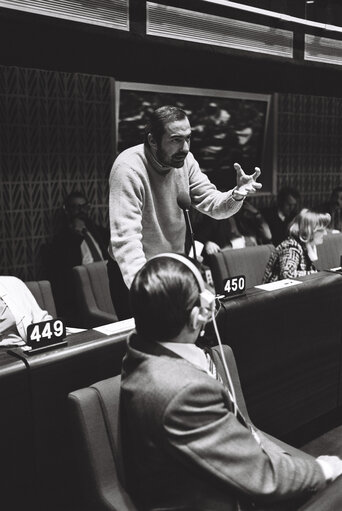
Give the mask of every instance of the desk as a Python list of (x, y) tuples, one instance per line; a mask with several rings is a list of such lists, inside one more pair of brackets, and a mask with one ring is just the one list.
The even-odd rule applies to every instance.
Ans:
[(341, 405), (341, 397), (342, 277), (328, 272), (322, 272), (302, 278), (302, 284), (273, 292), (264, 291), (254, 288), (247, 290), (246, 295), (223, 302), (224, 310), (219, 314), (217, 319), (223, 342), (231, 346), (235, 354), (243, 391), (251, 418), (257, 426), (275, 436), (280, 438), (292, 431)]
[(0, 500), (2, 509), (9, 511), (17, 509), (25, 509), (26, 502), (34, 490), (34, 474), (32, 470), (32, 460), (34, 460), (34, 446), (31, 440), (33, 435), (33, 418), (30, 397), (28, 375), (25, 363), (12, 357), (7, 352), (3, 346), (0, 350), (0, 398), (1, 408), (0, 431), (0, 463), (1, 493)]
[[(217, 319), (223, 342), (232, 346), (236, 358), (243, 390), (251, 418), (258, 427), (280, 438), (341, 405), (342, 331), (341, 309), (342, 305), (342, 276), (331, 273), (321, 272), (304, 278), (301, 284), (281, 290), (268, 292), (253, 288), (248, 290), (244, 296), (224, 301), (224, 306)], [(4, 489), (1, 496), (2, 507), (7, 511), (29, 509), (55, 511), (74, 511), (78, 510), (74, 496), (83, 489), (77, 486), (78, 480), (74, 473), (75, 467), (67, 406), (67, 393), (120, 373), (128, 331), (106, 337), (93, 329), (68, 337), (68, 345), (58, 349), (30, 355), (17, 349), (0, 352), (0, 395), (2, 399), (2, 419), (1, 423), (2, 443), (2, 465), (8, 491)]]
[[(84, 332), (68, 336), (68, 345), (61, 348), (30, 355), (18, 349), (12, 350), (26, 366), (29, 377), (29, 388), (32, 410), (34, 419), (32, 432), (27, 440), (33, 444), (35, 453), (31, 461), (30, 473), (33, 473), (36, 484), (33, 509), (45, 511), (75, 511), (74, 496), (82, 489), (77, 487), (77, 479), (73, 473), (75, 465), (67, 406), (67, 396), (69, 392), (89, 385), (95, 382), (121, 373), (121, 362), (125, 352), (127, 332), (117, 335), (105, 336), (94, 330), (89, 330)], [(26, 498), (26, 508), (31, 509)], [(19, 464), (16, 469), (22, 471)]]

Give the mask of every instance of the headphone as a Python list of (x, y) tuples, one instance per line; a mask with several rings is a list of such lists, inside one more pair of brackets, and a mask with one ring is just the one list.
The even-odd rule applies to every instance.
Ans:
[(191, 271), (197, 282), (200, 290), (199, 296), (200, 298), (200, 307), (194, 307), (192, 313), (192, 323), (195, 329), (201, 324), (203, 325), (200, 335), (204, 335), (204, 325), (211, 319), (213, 323), (216, 336), (218, 342), (221, 359), (226, 376), (231, 390), (234, 414), (236, 415), (237, 413), (236, 397), (233, 383), (228, 369), (223, 350), (220, 336), (215, 318), (215, 303), (216, 299), (215, 295), (206, 289), (204, 281), (198, 268), (189, 259), (182, 255), (177, 253), (161, 253), (149, 259), (149, 260), (161, 258), (169, 258), (180, 261), (182, 263)]
[[(176, 253), (161, 253), (149, 259), (168, 258), (180, 261), (183, 264), (189, 269), (195, 278), (200, 290), (199, 296), (200, 300), (200, 307), (194, 307), (192, 313), (192, 322), (195, 329), (201, 324), (205, 325), (215, 315), (215, 295), (206, 288), (204, 281), (200, 272), (193, 262), (184, 256)], [(204, 328), (201, 332), (202, 336), (204, 333)]]

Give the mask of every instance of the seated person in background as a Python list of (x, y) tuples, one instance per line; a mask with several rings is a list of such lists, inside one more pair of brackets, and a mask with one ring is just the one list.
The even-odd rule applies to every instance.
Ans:
[(269, 227), (260, 212), (251, 204), (245, 200), (240, 210), (233, 216), (227, 219), (216, 220), (207, 216), (191, 210), (191, 214), (196, 217), (193, 223), (195, 238), (204, 243), (204, 249), (203, 256), (206, 261), (206, 256), (214, 254), (227, 247), (236, 248), (242, 248), (246, 246), (253, 246), (271, 242), (271, 233)]
[(40, 308), (31, 292), (21, 280), (12, 276), (0, 276), (0, 346), (13, 346), (24, 345), (27, 338), (26, 335), (27, 327), (31, 324), (52, 319), (48, 312)]
[(342, 232), (342, 185), (334, 188), (331, 194), (329, 201), (323, 204), (318, 209), (323, 212), (328, 212), (331, 216), (331, 221), (328, 227), (329, 230), (336, 231), (336, 230)]
[(48, 272), (48, 277), (51, 282), (58, 311), (68, 322), (74, 320), (70, 313), (75, 303), (73, 286), (72, 267), (80, 265), (85, 265), (108, 258), (109, 230), (95, 223), (90, 216), (90, 205), (84, 194), (75, 190), (66, 197), (63, 208), (63, 215), (46, 256), (46, 264)]
[(109, 230), (95, 223), (90, 216), (90, 205), (83, 193), (76, 191), (69, 194), (65, 199), (63, 208), (64, 214), (53, 240), (54, 249), (58, 250), (62, 259), (61, 264), (65, 264), (70, 267), (78, 265), (83, 265), (108, 258)]
[(300, 200), (300, 194), (296, 189), (289, 187), (285, 187), (280, 189), (277, 195), (277, 201), (275, 205), (267, 208), (263, 208), (261, 212), (271, 231), (272, 237), (272, 243), (276, 246), (284, 240), (287, 236), (288, 227), (290, 223), (297, 214)]
[(257, 208), (247, 201), (245, 200), (243, 205), (239, 212), (235, 216), (236, 223), (240, 232), (245, 238), (248, 237), (253, 240), (254, 240), (256, 245), (266, 244), (271, 242), (272, 236), (270, 229), (266, 221), (261, 213)]
[(195, 345), (206, 323), (214, 314), (212, 303), (199, 272), (193, 264), (183, 256), (164, 254), (149, 260), (136, 275), (130, 290), (131, 305), (136, 327), (128, 342), (128, 350), (123, 362), (121, 392), (123, 458), (125, 463), (127, 486), (139, 510), (235, 511), (248, 509), (277, 511), (294, 510), (299, 499), (308, 499), (314, 492), (325, 488), (328, 479), (333, 480), (342, 473), (342, 460), (335, 456), (324, 456), (316, 459), (289, 446), (287, 451), (256, 428), (242, 415), (237, 406), (233, 385), (226, 386), (211, 357)]
[(328, 213), (319, 213), (306, 209), (302, 209), (289, 226), (289, 233), (287, 239), (278, 245), (271, 255), (266, 267), (263, 282), (266, 283), (288, 278), (294, 278), (306, 275), (316, 271), (315, 267), (313, 263), (317, 260), (317, 251), (316, 246), (323, 243), (323, 238), (327, 231), (326, 230), (331, 218)]

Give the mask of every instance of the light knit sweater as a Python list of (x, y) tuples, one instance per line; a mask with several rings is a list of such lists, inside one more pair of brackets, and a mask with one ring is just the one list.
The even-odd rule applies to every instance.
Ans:
[(176, 202), (180, 192), (189, 193), (192, 205), (201, 212), (218, 219), (226, 218), (236, 213), (242, 205), (242, 201), (235, 201), (232, 196), (232, 190), (225, 192), (219, 192), (202, 171), (190, 152), (185, 159), (183, 167), (179, 168), (164, 167), (155, 159), (147, 146), (141, 144), (123, 151), (114, 162), (109, 179), (110, 192), (109, 201), (109, 210), (111, 237), (109, 250), (111, 257), (117, 261), (126, 284), (129, 288), (136, 273), (149, 258), (163, 252), (184, 252), (186, 229), (183, 213)]

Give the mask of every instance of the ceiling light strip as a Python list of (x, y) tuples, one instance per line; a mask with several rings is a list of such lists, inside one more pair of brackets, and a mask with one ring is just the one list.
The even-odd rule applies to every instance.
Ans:
[(307, 33), (305, 36), (305, 42), (304, 59), (308, 61), (313, 61), (337, 65), (342, 65), (342, 41), (330, 38), (326, 38), (312, 35)]
[(316, 28), (322, 28), (327, 30), (342, 31), (342, 27), (331, 25), (326, 25), (326, 24), (292, 16), (277, 12), (247, 5), (228, 0), (201, 0), (204, 2), (236, 9), (248, 12), (283, 20), (304, 25), (309, 26)]
[(129, 29), (128, 0), (87, 0), (87, 3), (83, 0), (0, 0), (0, 7), (42, 15), (74, 21), (128, 31)]
[(147, 2), (147, 34), (157, 36), (231, 48), (289, 58), (293, 58), (293, 32), (263, 25), (217, 16), (159, 4), (152, 2)]

